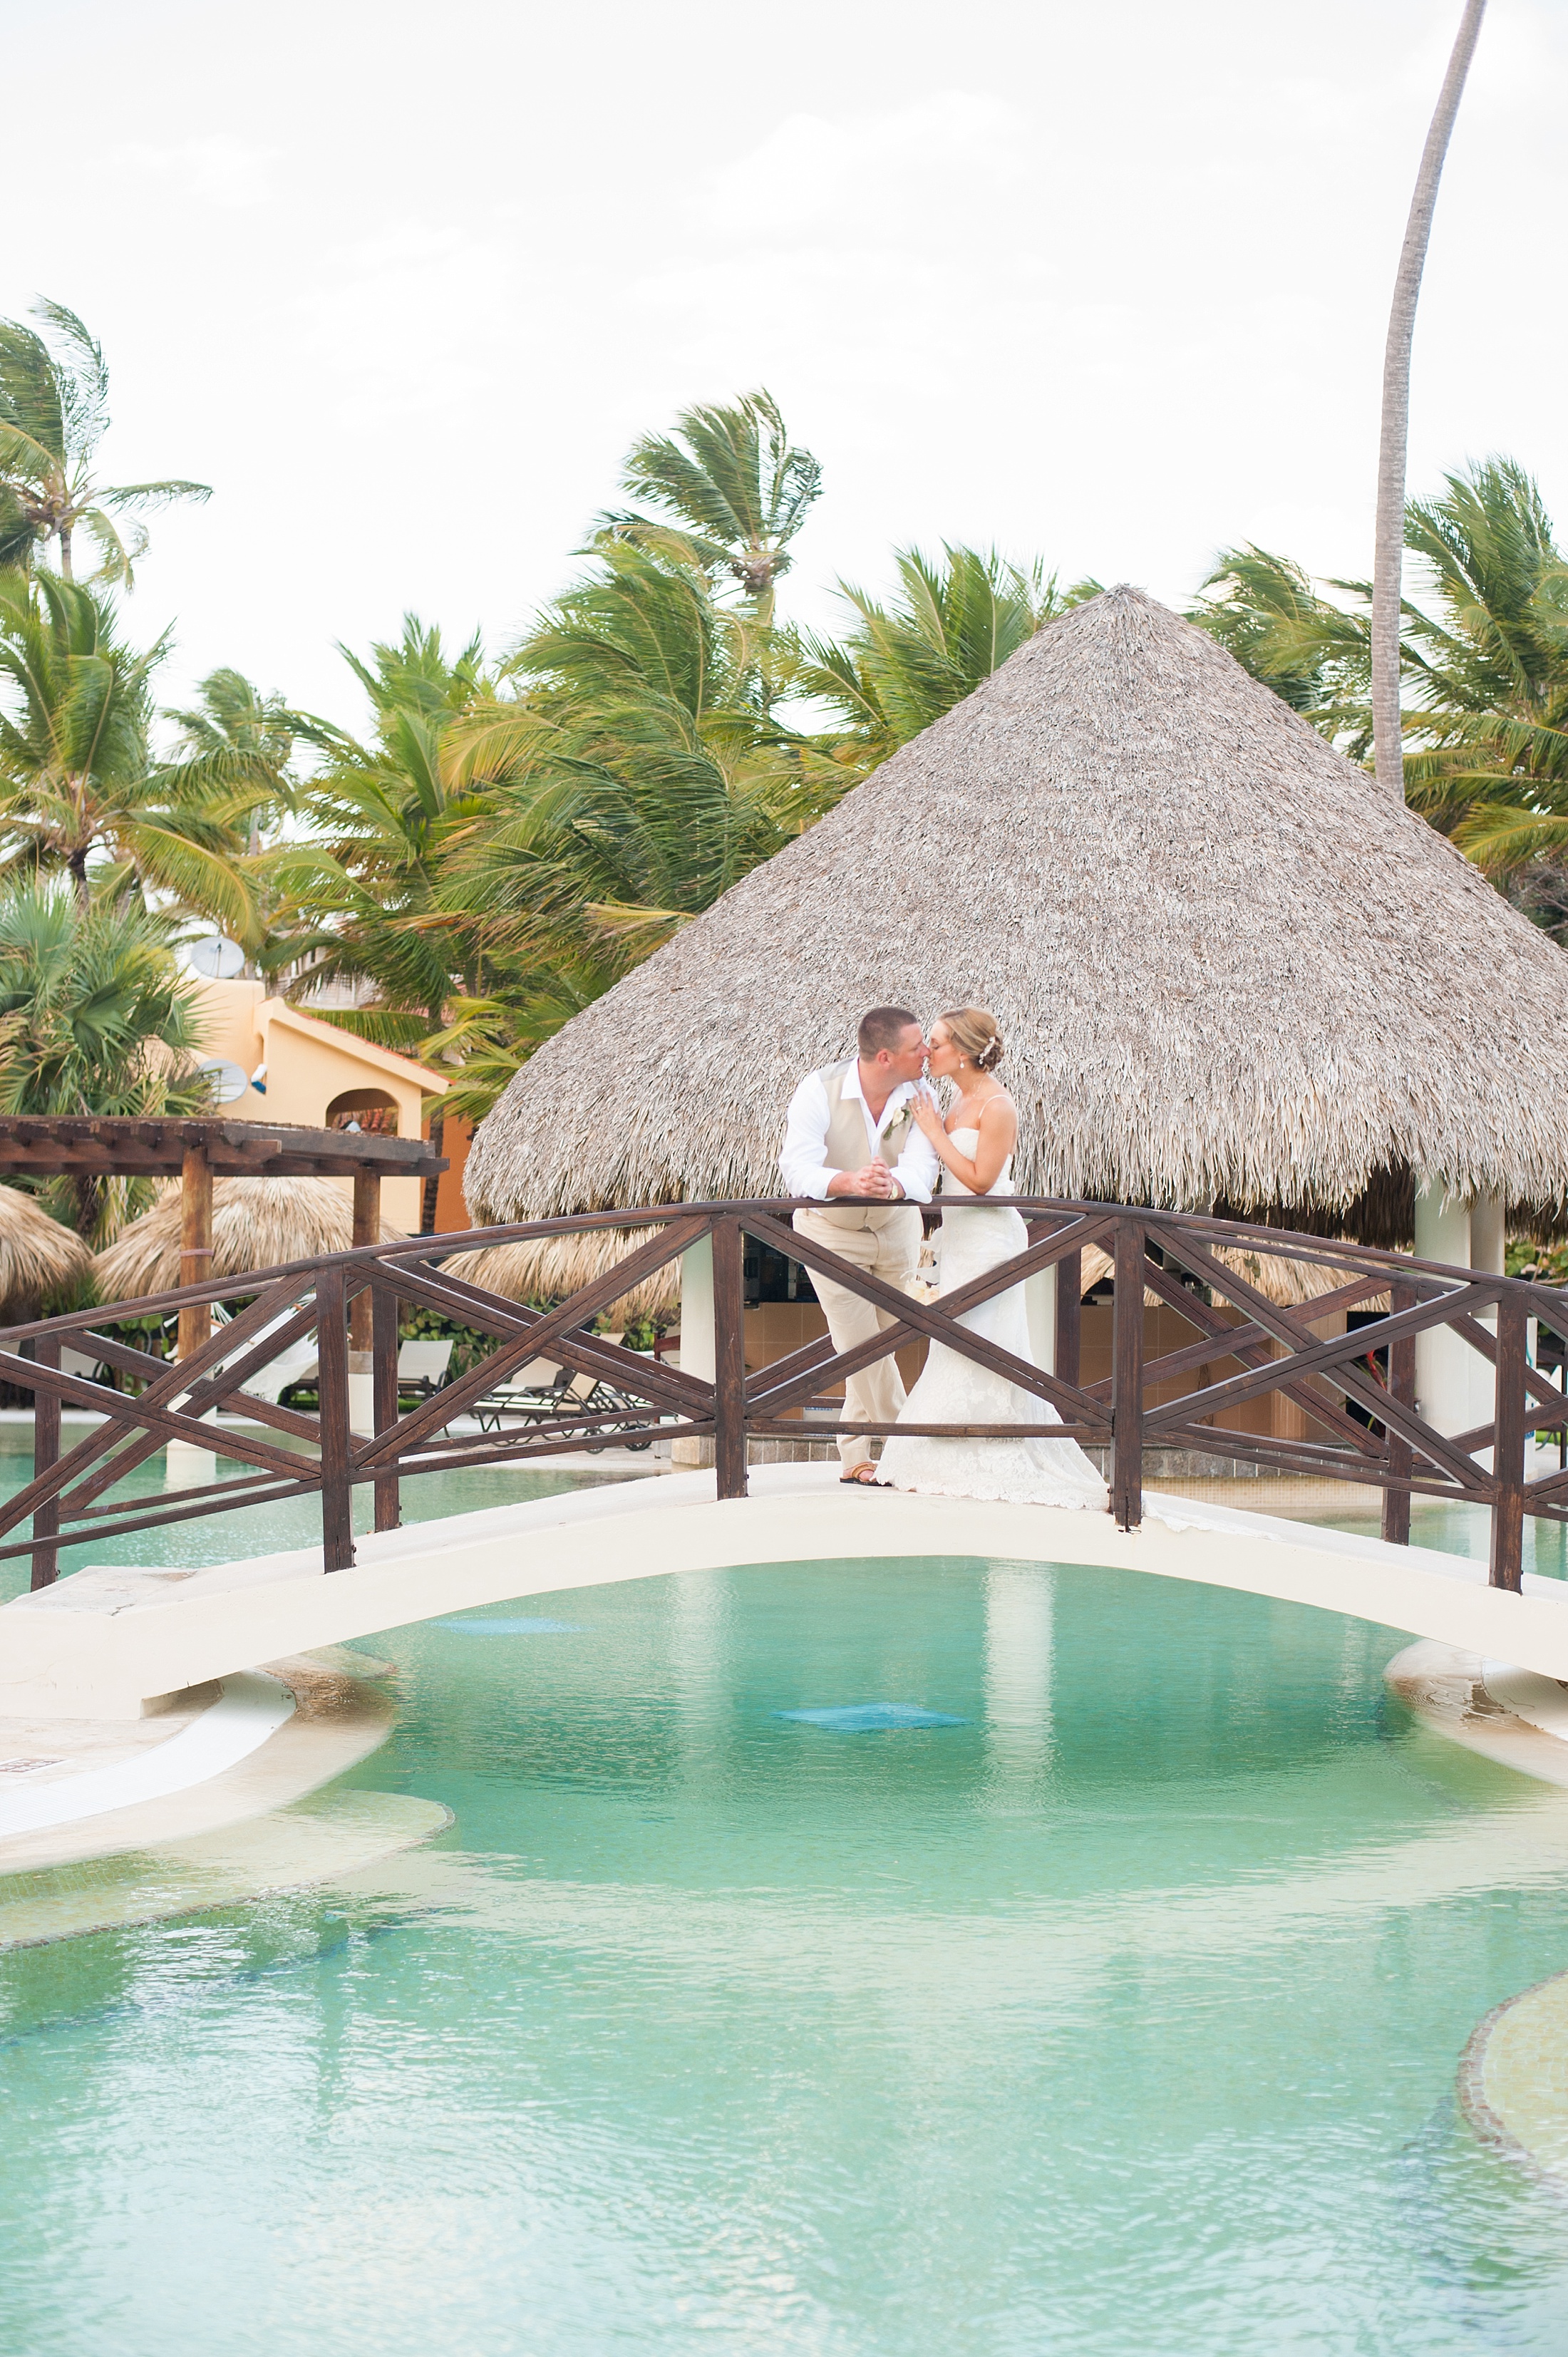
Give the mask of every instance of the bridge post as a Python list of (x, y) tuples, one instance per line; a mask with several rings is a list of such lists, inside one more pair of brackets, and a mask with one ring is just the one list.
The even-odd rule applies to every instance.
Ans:
[(745, 1399), (744, 1304), (743, 1238), (739, 1222), (732, 1219), (716, 1221), (713, 1232), (714, 1454), (717, 1498), (723, 1500), (746, 1497), (747, 1491), (747, 1458)]
[[(212, 1227), (213, 1209), (212, 1171), (205, 1145), (187, 1145), (182, 1160), (179, 1284), (182, 1288), (207, 1283), (212, 1275)], [(211, 1308), (207, 1303), (183, 1306), (177, 1313), (177, 1356), (183, 1361), (193, 1357), (206, 1344), (211, 1334)]]
[[(369, 1291), (371, 1330), (373, 1429), (377, 1436), (392, 1428), (398, 1420), (399, 1302), (390, 1286), (376, 1282)], [(401, 1527), (400, 1478), (394, 1462), (388, 1470), (377, 1472), (374, 1481), (374, 1528), (379, 1532)]]
[(1517, 1593), (1522, 1588), (1522, 1544), (1524, 1512), (1525, 1383), (1527, 1359), (1527, 1305), (1521, 1295), (1509, 1293), (1498, 1304), (1496, 1391), (1493, 1461), (1494, 1489), (1491, 1514), (1490, 1585)]
[[(55, 1583), (59, 1570), (59, 1550), (54, 1542), (60, 1527), (59, 1493), (36, 1506), (32, 1518), (32, 1534), (35, 1543), (31, 1565), (30, 1587), (34, 1591)], [(34, 1393), (34, 1480), (52, 1471), (59, 1457), (60, 1402), (59, 1394), (38, 1389)], [(60, 1364), (60, 1345), (58, 1336), (39, 1335), (34, 1339), (32, 1355), (38, 1365), (59, 1371)]]
[(1082, 1272), (1080, 1250), (1067, 1254), (1057, 1265), (1055, 1309), (1056, 1329), (1054, 1372), (1061, 1380), (1077, 1387), (1079, 1383)]
[[(381, 1175), (378, 1169), (360, 1169), (354, 1172), (351, 1243), (355, 1250), (378, 1245), (381, 1241)], [(349, 1306), (350, 1350), (361, 1353), (373, 1351), (373, 1317), (371, 1294), (366, 1290), (357, 1295)]]
[[(1388, 1383), (1393, 1401), (1413, 1411), (1416, 1402), (1416, 1338), (1410, 1337), (1389, 1345)], [(1412, 1496), (1409, 1490), (1384, 1489), (1380, 1535), (1386, 1543), (1409, 1544), (1411, 1527)], [(1385, 1426), (1391, 1478), (1410, 1477), (1414, 1456), (1409, 1442)], [(1411, 1287), (1395, 1284), (1391, 1288), (1391, 1316), (1415, 1306), (1416, 1296)]]
[(323, 1564), (328, 1573), (352, 1566), (354, 1561), (349, 1472), (349, 1419), (346, 1287), (341, 1265), (320, 1267), (317, 1275), (318, 1402)]
[(1137, 1529), (1142, 1520), (1144, 1232), (1141, 1222), (1122, 1218), (1116, 1225), (1114, 1263), (1111, 1477), (1109, 1485), (1112, 1509), (1119, 1530)]

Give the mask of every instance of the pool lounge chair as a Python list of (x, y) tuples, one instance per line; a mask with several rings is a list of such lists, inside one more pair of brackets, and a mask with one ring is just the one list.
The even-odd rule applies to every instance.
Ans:
[(397, 1359), (397, 1381), (400, 1398), (411, 1395), (420, 1400), (428, 1399), (446, 1383), (454, 1345), (452, 1339), (440, 1340), (414, 1340), (403, 1342)]
[(628, 1449), (640, 1450), (650, 1447), (652, 1436), (643, 1419), (648, 1412), (646, 1405), (589, 1372), (575, 1374), (546, 1361), (533, 1361), (476, 1403), (474, 1413), (483, 1431), (499, 1431), (502, 1415), (516, 1417), (528, 1426), (570, 1416), (575, 1408), (595, 1415), (625, 1409), (628, 1421), (596, 1426), (584, 1438), (585, 1448), (595, 1454), (618, 1437)]

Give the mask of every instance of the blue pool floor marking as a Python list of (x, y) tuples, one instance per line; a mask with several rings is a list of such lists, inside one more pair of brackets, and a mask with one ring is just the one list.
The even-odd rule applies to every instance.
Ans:
[(474, 1618), (442, 1620), (434, 1622), (435, 1627), (461, 1633), (482, 1634), (524, 1634), (587, 1633), (586, 1626), (546, 1618)]
[(918, 1727), (958, 1727), (970, 1723), (966, 1719), (909, 1705), (873, 1702), (836, 1707), (780, 1710), (773, 1713), (774, 1717), (842, 1732), (854, 1732)]

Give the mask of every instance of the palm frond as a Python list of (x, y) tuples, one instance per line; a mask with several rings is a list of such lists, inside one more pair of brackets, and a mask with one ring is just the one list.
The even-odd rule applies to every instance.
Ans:
[(659, 526), (675, 524), (697, 562), (710, 573), (726, 569), (748, 597), (764, 602), (791, 562), (789, 546), (822, 490), (822, 468), (812, 454), (791, 445), (781, 412), (771, 395), (760, 389), (728, 405), (696, 405), (679, 414), (674, 435), (649, 435), (634, 445), (624, 468), (623, 487), (632, 498), (649, 500), (663, 513), (650, 521), (633, 514), (605, 519), (614, 532), (637, 537), (654, 549)]
[(102, 350), (75, 313), (59, 302), (41, 296), (32, 307), (33, 316), (52, 330), (56, 343), (63, 349), (63, 364), (55, 363), (52, 370), (63, 413), (65, 455), (79, 460), (90, 457), (107, 427), (108, 374)]

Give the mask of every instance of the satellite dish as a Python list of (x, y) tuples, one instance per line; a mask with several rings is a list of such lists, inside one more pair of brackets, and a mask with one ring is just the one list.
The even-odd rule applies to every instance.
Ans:
[(201, 1060), (197, 1066), (197, 1073), (209, 1077), (213, 1101), (220, 1104), (231, 1103), (244, 1094), (250, 1086), (250, 1081), (242, 1067), (229, 1060), (211, 1058)]
[(220, 934), (200, 938), (191, 945), (188, 953), (189, 965), (198, 973), (209, 978), (220, 979), (231, 978), (240, 973), (244, 963), (244, 952), (239, 944)]

